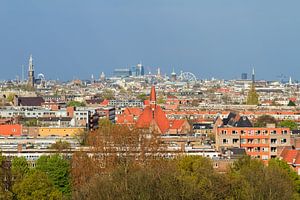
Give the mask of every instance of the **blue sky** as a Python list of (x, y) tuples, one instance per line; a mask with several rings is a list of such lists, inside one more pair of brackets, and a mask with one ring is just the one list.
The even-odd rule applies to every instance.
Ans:
[(140, 61), (153, 72), (159, 66), (163, 73), (171, 73), (173, 66), (177, 72), (181, 70), (193, 72), (198, 78), (209, 78), (214, 77), (227, 79), (240, 77), (241, 72), (251, 73), (251, 68), (255, 67), (259, 79), (276, 79), (281, 74), (294, 79), (299, 79), (300, 69), (300, 21), (300, 0), (253, 0), (249, 1), (233, 0), (88, 0), (0, 0), (0, 70), (0, 80), (7, 79), (14, 79), (17, 75), (21, 76), (21, 68), (22, 64), (27, 68), (29, 55), (33, 53), (36, 73), (44, 73), (47, 78), (65, 80), (76, 78), (87, 78), (94, 74), (97, 78), (103, 70), (108, 76), (112, 74), (113, 68), (118, 68), (134, 65)]

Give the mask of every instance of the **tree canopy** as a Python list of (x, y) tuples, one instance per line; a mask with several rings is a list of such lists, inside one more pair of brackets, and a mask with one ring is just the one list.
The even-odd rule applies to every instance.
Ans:
[(259, 116), (256, 120), (254, 124), (255, 127), (266, 127), (267, 124), (275, 124), (276, 126), (277, 122), (276, 119), (273, 117), (269, 115), (261, 115), (263, 116)]
[(46, 173), (36, 170), (34, 170), (34, 171), (26, 175), (24, 179), (22, 181), (18, 182), (14, 185), (13, 190), (16, 195), (17, 200), (26, 200), (30, 199), (35, 200), (43, 200), (49, 199), (58, 200), (62, 199), (62, 194), (59, 190), (55, 188), (53, 184), (48, 178), (46, 174)]
[(278, 123), (279, 128), (280, 127), (283, 127), (290, 128), (290, 130), (296, 130), (298, 129), (298, 125), (295, 121), (291, 120), (284, 120)]
[(59, 190), (60, 191), (64, 194), (69, 195), (71, 191), (70, 178), (69, 174), (70, 170), (70, 166), (69, 161), (68, 161), (64, 159), (60, 155), (56, 154), (57, 155), (49, 156), (41, 156), (36, 162), (36, 169), (46, 173), (49, 177), (49, 178)]
[(84, 107), (87, 105), (83, 102), (75, 101), (69, 101), (67, 104), (67, 106), (76, 107)]

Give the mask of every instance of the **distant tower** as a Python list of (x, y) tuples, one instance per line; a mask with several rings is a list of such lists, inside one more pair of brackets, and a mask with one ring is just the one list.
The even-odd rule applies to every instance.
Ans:
[(247, 80), (247, 73), (242, 73), (241, 76), (242, 81), (243, 80)]
[(102, 72), (100, 76), (100, 80), (103, 81), (105, 81), (106, 78), (104, 72)]
[(157, 72), (157, 77), (161, 77), (161, 71), (160, 67), (158, 67)]
[(144, 76), (144, 67), (141, 62), (140, 63), (136, 65), (136, 76)]
[(34, 71), (33, 60), (32, 55), (30, 55), (29, 62), (28, 77), (28, 86), (33, 87), (34, 87), (35, 79), (34, 75)]
[(292, 78), (290, 76), (289, 81), (289, 85), (292, 85)]
[(252, 84), (256, 83), (255, 82), (255, 71), (253, 67), (252, 72)]
[(246, 102), (247, 105), (258, 105), (259, 103), (259, 96), (256, 91), (255, 86), (255, 72), (253, 67), (252, 74), (252, 83), (249, 91), (248, 94)]
[(171, 81), (174, 82), (176, 81), (177, 77), (176, 73), (175, 72), (173, 67), (173, 72), (171, 74)]

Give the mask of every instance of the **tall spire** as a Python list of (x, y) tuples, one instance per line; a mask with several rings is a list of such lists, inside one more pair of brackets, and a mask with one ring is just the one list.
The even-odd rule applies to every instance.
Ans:
[(33, 60), (32, 55), (31, 53), (29, 60), (28, 75), (28, 84), (30, 87), (34, 87), (35, 79), (34, 75), (34, 71)]
[(29, 60), (29, 71), (33, 71), (34, 70), (33, 67), (33, 60), (32, 55), (31, 53)]
[(150, 97), (150, 107), (153, 111), (155, 109), (156, 105), (156, 94), (155, 87), (154, 84), (151, 88)]

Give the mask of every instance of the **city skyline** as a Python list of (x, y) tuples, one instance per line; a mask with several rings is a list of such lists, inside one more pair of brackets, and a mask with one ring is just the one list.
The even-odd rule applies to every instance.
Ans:
[(50, 79), (70, 80), (74, 77), (83, 78), (89, 78), (93, 73), (96, 78), (104, 71), (107, 76), (112, 75), (113, 68), (130, 67), (142, 61), (147, 72), (150, 66), (153, 73), (159, 66), (163, 74), (170, 74), (174, 66), (177, 73), (181, 70), (193, 72), (199, 79), (212, 78), (231, 79), (240, 77), (241, 73), (251, 73), (251, 69), (255, 67), (258, 79), (278, 80), (281, 75), (298, 79), (300, 61), (297, 55), (300, 44), (299, 37), (300, 29), (297, 25), (300, 18), (297, 7), (300, 3), (296, 1), (283, 2), (277, 1), (254, 1), (248, 2), (230, 1), (224, 2), (220, 1), (208, 2), (189, 1), (185, 2), (177, 1), (131, 1), (125, 3), (121, 1), (92, 1), (88, 3), (67, 0), (63, 1), (40, 2), (34, 1), (18, 2), (4, 1), (0, 2), (0, 20), (3, 25), (0, 35), (0, 53), (3, 57), (0, 61), (2, 71), (0, 79), (14, 79), (16, 75), (21, 76), (22, 64), (27, 70), (28, 56), (33, 53), (36, 73), (43, 73)]

